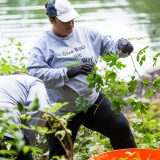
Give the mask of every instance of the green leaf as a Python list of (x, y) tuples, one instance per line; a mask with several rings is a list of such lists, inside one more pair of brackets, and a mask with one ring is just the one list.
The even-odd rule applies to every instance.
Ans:
[(142, 57), (139, 63), (140, 63), (140, 66), (142, 66), (142, 65), (145, 61), (146, 60), (146, 56), (145, 55), (143, 56)]
[(134, 106), (132, 105), (136, 105), (137, 101), (135, 100), (137, 99), (131, 98), (128, 99), (128, 104)]
[(143, 82), (144, 87), (146, 87), (149, 83), (149, 79), (144, 79)]
[(142, 101), (138, 101), (136, 105), (137, 105), (137, 107), (142, 113), (146, 113), (146, 112), (149, 108), (149, 106), (148, 106), (144, 103)]
[(34, 111), (38, 110), (39, 106), (39, 99), (37, 98), (35, 98), (34, 102), (33, 100), (33, 105), (28, 108), (28, 111)]
[(86, 80), (89, 82), (88, 87), (91, 88), (95, 88), (97, 93), (98, 92), (100, 91), (102, 86), (103, 86), (103, 79), (101, 75), (96, 73), (96, 68), (94, 68), (94, 69), (90, 75), (88, 76), (87, 76)]
[(21, 111), (19, 112), (23, 114), (25, 110), (24, 105), (22, 102), (18, 102), (17, 106), (19, 111)]
[(125, 106), (126, 106), (127, 102), (126, 104), (126, 100), (125, 102), (122, 98), (118, 97), (115, 97), (111, 99), (112, 105), (112, 110), (113, 110), (118, 113), (120, 113), (122, 108)]
[(9, 40), (12, 44), (15, 40), (15, 38), (14, 37), (10, 37)]
[(106, 79), (108, 80), (115, 81), (116, 80), (117, 74), (113, 71), (107, 70), (105, 76)]
[(142, 55), (142, 54), (146, 53), (146, 51), (149, 47), (150, 46), (145, 46), (145, 47), (141, 49), (138, 53), (138, 55)]
[(81, 111), (80, 112), (82, 111), (86, 113), (90, 105), (88, 101), (82, 96), (80, 96), (75, 100), (75, 104), (77, 111)]
[(73, 62), (72, 62), (64, 64), (64, 67), (72, 67), (80, 65), (80, 61), (75, 61)]
[(64, 102), (66, 103), (56, 103), (52, 104), (52, 112), (54, 113), (60, 109), (62, 107), (68, 104), (68, 102)]
[(147, 46), (145, 47), (138, 52), (137, 55), (137, 63), (138, 61), (141, 67), (142, 65), (146, 59), (146, 56), (143, 54), (145, 54), (147, 49), (148, 49), (149, 46)]
[(153, 63), (154, 61), (153, 66), (154, 67), (157, 63), (158, 57), (160, 57), (160, 52), (158, 53), (153, 57)]
[(153, 85), (156, 89), (160, 90), (160, 76), (158, 77), (153, 81)]
[(109, 54), (111, 55), (106, 55), (101, 58), (106, 62), (110, 62), (119, 60), (118, 59), (118, 55), (114, 54)]
[(20, 118), (23, 120), (26, 120), (27, 119), (27, 115), (26, 114), (22, 114), (21, 116), (20, 114)]
[(119, 83), (121, 84), (117, 85), (117, 90), (120, 95), (126, 95), (128, 93), (128, 89), (123, 83)]
[(108, 67), (112, 67), (116, 65), (119, 57), (117, 56), (119, 55), (113, 54), (109, 54), (111, 55), (106, 55), (101, 58), (106, 62), (106, 64), (110, 66)]
[[(14, 150), (0, 150), (0, 154), (6, 154), (11, 155), (12, 154), (16, 155), (18, 153)], [(9, 160), (8, 157), (7, 159), (3, 159), (5, 160)], [(2, 158), (1, 160), (3, 160)], [(1, 158), (1, 157), (0, 156), (0, 158)], [(10, 158), (10, 160), (11, 160), (11, 159)], [(13, 159), (12, 158), (12, 160), (13, 160)]]
[(128, 84), (128, 87), (129, 93), (132, 93), (136, 90), (137, 86), (137, 80), (136, 80), (134, 75), (133, 77), (132, 75), (131, 80)]
[(150, 87), (147, 91), (146, 96), (146, 98), (150, 98), (152, 95), (153, 97), (153, 95), (155, 92), (156, 91), (151, 88)]
[(24, 146), (23, 149), (24, 154), (26, 154), (30, 149), (30, 147), (28, 146)]
[(16, 49), (20, 52), (22, 52), (22, 49), (19, 47)]
[(21, 42), (19, 42), (14, 45), (21, 47), (22, 46)]
[(125, 68), (127, 66), (121, 62), (117, 62), (116, 67), (119, 69)]

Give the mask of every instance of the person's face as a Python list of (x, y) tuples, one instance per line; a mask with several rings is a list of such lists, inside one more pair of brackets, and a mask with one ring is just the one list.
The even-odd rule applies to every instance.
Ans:
[(58, 19), (59, 18), (54, 18), (53, 21), (50, 22), (53, 24), (53, 30), (56, 35), (60, 37), (65, 37), (69, 35), (72, 31), (74, 26), (74, 20), (72, 20), (67, 22), (63, 22)]

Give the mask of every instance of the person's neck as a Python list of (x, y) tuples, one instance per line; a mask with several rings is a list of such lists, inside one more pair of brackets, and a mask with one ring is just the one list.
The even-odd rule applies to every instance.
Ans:
[(64, 35), (59, 32), (55, 31), (53, 27), (52, 31), (56, 36), (61, 37), (63, 38), (68, 36), (69, 35)]

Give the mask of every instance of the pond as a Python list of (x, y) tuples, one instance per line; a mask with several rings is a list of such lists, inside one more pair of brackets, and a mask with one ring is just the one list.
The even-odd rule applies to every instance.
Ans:
[[(160, 4), (160, 0), (114, 0), (71, 0), (72, 3), (75, 9), (80, 13), (80, 17), (76, 21), (76, 25), (86, 25), (95, 28), (101, 32), (111, 35), (114, 37), (118, 37), (131, 38), (135, 48), (135, 52), (142, 48), (146, 46), (150, 46), (148, 57), (152, 56), (160, 50), (160, 10), (159, 8)], [(10, 37), (14, 37), (18, 40), (24, 43), (27, 51), (31, 46), (42, 33), (44, 31), (50, 29), (51, 26), (45, 14), (44, 4), (48, 1), (46, 0), (0, 0), (0, 40), (4, 40)], [(149, 61), (140, 69), (142, 72), (147, 70), (151, 64)], [(128, 58), (123, 61), (133, 70), (133, 66), (130, 66), (131, 58)], [(156, 66), (159, 68), (160, 66)]]

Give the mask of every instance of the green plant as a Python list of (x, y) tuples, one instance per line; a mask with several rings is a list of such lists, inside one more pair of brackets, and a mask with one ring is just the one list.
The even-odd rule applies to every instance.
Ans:
[[(105, 93), (106, 97), (110, 99), (112, 103), (112, 109), (118, 112), (125, 111), (126, 115), (131, 123), (133, 132), (139, 148), (148, 148), (152, 147), (157, 149), (160, 145), (160, 133), (159, 126), (160, 122), (158, 109), (160, 106), (155, 104), (151, 102), (146, 104), (146, 100), (148, 100), (160, 91), (159, 85), (160, 83), (160, 77), (154, 77), (154, 79), (150, 79), (144, 78), (140, 75), (135, 67), (135, 73), (130, 78), (130, 80), (126, 81), (124, 79), (120, 79), (118, 75), (118, 71), (126, 67), (120, 60), (117, 55), (109, 54), (101, 58), (101, 62), (105, 62), (106, 66), (100, 68), (96, 66), (91, 74), (87, 78), (89, 83), (89, 87), (94, 87), (98, 91), (102, 90)], [(107, 151), (112, 149), (110, 145), (108, 140), (104, 137), (100, 140), (101, 135), (95, 132), (90, 131), (89, 135), (83, 131), (87, 129), (81, 128), (78, 135), (75, 146), (76, 158), (78, 159), (84, 160), (88, 158), (93, 154), (102, 152)], [(146, 57), (146, 52), (149, 47), (147, 46), (137, 52), (137, 59), (136, 59), (140, 66), (142, 66), (147, 58)], [(138, 97), (133, 98), (132, 95), (136, 93), (140, 84), (143, 91), (141, 94), (138, 94)], [(153, 68), (158, 61), (160, 55), (158, 52), (153, 58)], [(87, 110), (88, 106), (86, 102), (83, 103), (82, 101), (86, 101), (81, 99), (78, 104), (83, 104), (83, 110)], [(102, 147), (102, 151), (97, 150), (95, 142), (95, 138), (98, 142), (101, 149)], [(77, 149), (78, 144), (81, 144), (81, 149)], [(107, 141), (107, 146), (101, 142)], [(136, 75), (137, 74), (139, 78), (137, 80)], [(91, 149), (93, 150), (88, 149), (88, 144)], [(132, 57), (133, 65), (135, 65)]]
[[(126, 66), (120, 60), (117, 55), (111, 54), (109, 54), (101, 58), (101, 62), (105, 63), (104, 67), (95, 66), (93, 72), (87, 78), (89, 83), (89, 87), (95, 87), (97, 91), (102, 90), (105, 94), (112, 102), (112, 109), (118, 112), (125, 110), (126, 115), (131, 123), (138, 146), (147, 148), (149, 147), (158, 148), (160, 145), (160, 133), (159, 126), (160, 122), (159, 115), (159, 105), (154, 103), (147, 103), (142, 99), (146, 99), (150, 100), (155, 94), (159, 93), (160, 89), (160, 77), (154, 77), (154, 79), (142, 78), (135, 66), (135, 71), (133, 75), (128, 78), (128, 81), (119, 78), (118, 73), (119, 70), (123, 70)], [(83, 127), (81, 127), (78, 134), (74, 148), (75, 155), (74, 156), (75, 160), (85, 160), (95, 154), (105, 151), (112, 150), (111, 146), (108, 139), (101, 135), (96, 132), (90, 131)], [(25, 53), (22, 48), (24, 47), (20, 42), (16, 42), (15, 38), (10, 38), (9, 43), (0, 47), (0, 56), (2, 57), (0, 60), (0, 75), (12, 74), (17, 71), (27, 72), (25, 65), (26, 59), (29, 53)], [(56, 122), (51, 131), (44, 127), (43, 128), (39, 127), (35, 128), (32, 125), (32, 129), (34, 129), (41, 135), (40, 142), (37, 146), (32, 148), (35, 156), (38, 160), (47, 159), (48, 151), (46, 144), (45, 136), (44, 135), (48, 132), (52, 132), (56, 133), (58, 127), (61, 125), (64, 130), (57, 133), (57, 135), (61, 141), (65, 135), (70, 136), (70, 132), (66, 127), (69, 116), (63, 117), (57, 117), (53, 118), (55, 110), (52, 110), (48, 116)], [(17, 126), (12, 125), (8, 127), (7, 121), (7, 117), (3, 116), (3, 112), (1, 110), (0, 115), (2, 121), (0, 121), (1, 130), (0, 135), (0, 140), (3, 136), (7, 130), (14, 130)], [(137, 52), (137, 61), (141, 67), (147, 58), (146, 55), (147, 50), (149, 47), (147, 46)], [(80, 110), (85, 112), (88, 108), (88, 104), (84, 97), (79, 97), (75, 102), (77, 106)], [(20, 138), (15, 134), (15, 140), (12, 142), (18, 147), (24, 147), (25, 152), (29, 149), (28, 146), (23, 146), (23, 139), (16, 139), (16, 138)], [(153, 67), (157, 65), (160, 55), (158, 51), (153, 58)], [(18, 149), (13, 151), (8, 149), (4, 151), (8, 154), (13, 154), (13, 157), (10, 159), (14, 159), (18, 150)], [(136, 97), (131, 96), (136, 93), (140, 85), (143, 91), (143, 92)], [(66, 149), (69, 155), (70, 159), (73, 159), (73, 151), (71, 147), (69, 150)], [(18, 104), (19, 111), (23, 112), (23, 104)], [(26, 119), (31, 118), (26, 116), (22, 113), (21, 118)], [(64, 104), (58, 104), (55, 108), (59, 108)], [(68, 65), (70, 66), (78, 64), (78, 62)], [(32, 109), (34, 109), (37, 103), (36, 101)], [(21, 125), (20, 128), (25, 128), (26, 126)], [(46, 153), (42, 154), (42, 149)], [(130, 110), (128, 112), (128, 105)], [(138, 79), (136, 78), (138, 74)], [(133, 59), (131, 56), (134, 65)], [(6, 145), (10, 146), (9, 144)]]
[[(40, 120), (42, 121), (46, 120), (50, 124), (50, 128), (43, 127), (37, 126), (27, 126), (25, 122), (30, 121), (31, 117), (33, 119), (37, 119), (32, 117), (26, 114), (26, 110), (31, 111), (37, 110), (38, 105), (40, 100), (36, 99), (35, 98), (33, 105), (28, 108), (26, 108), (23, 104), (19, 102), (18, 106), (16, 106), (12, 109), (8, 108), (0, 109), (0, 115), (1, 119), (0, 124), (0, 145), (3, 150), (0, 150), (0, 157), (5, 154), (7, 156), (11, 158), (9, 159), (15, 159), (19, 151), (21, 151), (21, 150), (25, 153), (27, 153), (30, 149), (36, 158), (37, 159), (42, 160), (42, 158), (47, 159), (48, 154), (47, 150), (45, 154), (42, 153), (45, 149), (45, 145), (47, 145), (43, 143), (41, 148), (39, 144), (35, 146), (31, 146), (25, 145), (24, 140), (24, 138), (19, 131), (20, 130), (24, 131), (25, 133), (24, 129), (25, 130), (31, 131), (30, 130), (37, 132), (37, 134), (41, 135), (41, 139), (38, 140), (40, 140), (44, 138), (46, 134), (54, 133), (58, 138), (60, 141), (66, 152), (67, 157), (71, 160), (73, 159), (73, 155), (72, 144), (70, 136), (71, 134), (70, 130), (67, 129), (67, 122), (71, 115), (72, 114), (67, 114), (63, 116), (57, 116), (55, 115), (55, 111), (67, 103), (62, 104), (60, 103), (56, 104), (55, 103), (53, 108), (46, 108), (43, 117), (44, 118)], [(23, 122), (22, 124), (7, 123), (11, 121), (13, 122), (14, 117), (13, 116), (13, 109), (17, 112), (19, 111), (21, 115), (20, 116), (20, 117)], [(8, 141), (3, 141), (3, 139), (7, 132), (8, 134), (12, 136), (12, 139)], [(7, 160), (7, 157), (2, 159)], [(61, 157), (57, 157), (58, 160)], [(66, 144), (67, 141), (67, 146)]]
[(29, 53), (24, 52), (22, 43), (15, 40), (15, 38), (9, 38), (8, 42), (2, 46), (0, 46), (0, 57), (1, 55), (0, 64), (0, 75), (12, 74), (13, 73), (19, 71), (23, 72), (27, 72), (26, 67), (26, 59)]

